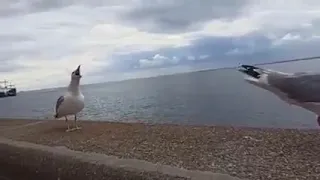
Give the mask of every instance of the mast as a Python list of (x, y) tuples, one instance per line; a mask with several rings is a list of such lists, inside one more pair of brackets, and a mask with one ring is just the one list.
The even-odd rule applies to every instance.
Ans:
[(16, 93), (16, 88), (14, 84), (12, 84), (12, 82), (5, 80), (1, 81), (0, 82), (0, 97), (15, 96), (16, 96), (17, 92)]

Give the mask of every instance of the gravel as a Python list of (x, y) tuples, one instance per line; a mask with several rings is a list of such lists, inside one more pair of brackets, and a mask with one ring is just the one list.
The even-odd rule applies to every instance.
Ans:
[[(274, 129), (248, 128), (241, 127), (197, 126), (163, 125), (150, 125), (134, 123), (114, 123), (90, 121), (80, 121), (82, 125), (82, 130), (66, 133), (66, 129), (64, 121), (55, 121), (51, 120), (44, 123), (36, 123), (25, 128), (16, 128), (14, 131), (4, 128), (0, 130), (0, 135), (8, 138), (53, 146), (64, 146), (74, 150), (89, 152), (95, 152), (118, 156), (124, 158), (132, 158), (146, 160), (155, 163), (171, 165), (187, 169), (226, 173), (236, 177), (254, 180), (274, 179), (278, 180), (291, 179), (307, 180), (320, 179), (320, 130)], [(0, 124), (1, 128), (3, 123), (8, 123), (1, 119)]]

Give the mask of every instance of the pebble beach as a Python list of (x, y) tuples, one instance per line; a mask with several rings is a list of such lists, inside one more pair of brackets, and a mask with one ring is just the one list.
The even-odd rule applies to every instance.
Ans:
[(94, 152), (117, 156), (121, 158), (131, 158), (145, 160), (154, 163), (158, 163), (193, 170), (208, 171), (228, 174), (235, 177), (252, 180), (277, 179), (277, 180), (292, 179), (320, 179), (320, 134), (318, 130), (311, 130), (259, 128), (254, 128), (223, 126), (207, 126), (173, 125), (167, 124), (155, 125), (139, 123), (121, 123), (90, 121), (80, 121), (82, 129), (67, 133), (64, 120), (28, 120), (4, 119), (0, 121), (0, 136), (14, 140), (25, 141), (33, 143), (54, 146), (64, 146), (74, 150), (86, 152)]

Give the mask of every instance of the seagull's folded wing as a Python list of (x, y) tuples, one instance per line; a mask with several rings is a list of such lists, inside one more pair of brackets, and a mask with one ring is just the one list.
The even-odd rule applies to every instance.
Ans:
[(60, 96), (57, 100), (55, 110), (56, 110), (56, 114), (58, 110), (64, 100), (64, 96)]

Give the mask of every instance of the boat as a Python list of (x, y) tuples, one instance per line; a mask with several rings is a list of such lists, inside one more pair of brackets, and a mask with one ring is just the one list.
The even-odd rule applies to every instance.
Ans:
[(15, 96), (17, 95), (17, 91), (15, 85), (14, 85), (10, 82), (6, 80), (2, 80), (4, 81), (0, 81), (0, 98), (2, 97)]

